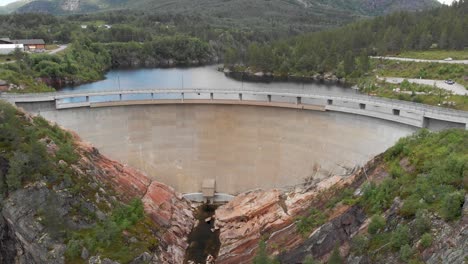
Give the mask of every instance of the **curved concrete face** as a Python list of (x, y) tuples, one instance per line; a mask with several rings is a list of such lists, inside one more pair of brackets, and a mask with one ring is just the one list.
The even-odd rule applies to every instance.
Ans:
[(172, 186), (182, 193), (200, 192), (203, 179), (216, 179), (216, 192), (234, 194), (256, 188), (286, 187), (302, 183), (306, 177), (322, 178), (332, 174), (346, 174), (346, 169), (363, 164), (373, 156), (382, 152), (402, 137), (412, 133), (415, 129), (408, 126), (375, 119), (344, 114), (301, 110), (246, 106), (185, 105), (150, 105), (142, 106), (111, 107), (94, 109), (86, 108), (40, 111), (42, 116), (78, 133), (83, 139), (93, 144), (104, 154), (146, 172), (150, 177)]

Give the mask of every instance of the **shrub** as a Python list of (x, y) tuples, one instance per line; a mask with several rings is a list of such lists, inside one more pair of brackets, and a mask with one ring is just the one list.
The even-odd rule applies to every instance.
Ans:
[(78, 160), (78, 156), (74, 150), (73, 146), (71, 143), (67, 143), (63, 145), (62, 145), (56, 153), (56, 159), (59, 160), (63, 160), (69, 164), (73, 164), (77, 162)]
[(342, 264), (344, 263), (342, 258), (340, 254), (339, 247), (337, 246), (336, 245), (332, 253), (328, 262), (328, 264)]
[(396, 229), (392, 234), (390, 242), (393, 249), (398, 250), (404, 245), (409, 244), (410, 240), (409, 228), (405, 225), (399, 225)]
[(70, 240), (67, 244), (67, 246), (65, 254), (67, 257), (72, 259), (77, 257), (80, 256), (82, 248), (81, 243), (81, 241), (77, 240)]
[(296, 223), (296, 227), (299, 233), (303, 235), (307, 235), (309, 233), (315, 228), (321, 225), (326, 222), (326, 216), (320, 211), (316, 209), (311, 209), (311, 210), (308, 216), (299, 217), (297, 222)]
[(422, 234), (429, 230), (431, 227), (431, 221), (429, 217), (428, 212), (427, 210), (419, 210), (416, 212), (416, 216), (414, 222), (414, 227), (416, 231), (418, 234)]
[(351, 250), (357, 254), (360, 255), (362, 255), (366, 253), (369, 245), (369, 239), (367, 236), (363, 235), (356, 235), (351, 241)]
[(418, 210), (420, 210), (423, 206), (424, 208), (424, 202), (421, 202), (419, 198), (415, 196), (412, 196), (407, 199), (405, 199), (403, 205), (399, 211), (401, 215), (408, 218), (414, 216)]
[(407, 244), (406, 244), (402, 246), (399, 253), (400, 253), (400, 259), (403, 261), (408, 262), (413, 254), (413, 251), (411, 247)]
[(266, 249), (266, 245), (265, 241), (261, 240), (259, 244), (259, 247), (256, 255), (253, 260), (253, 264), (274, 264), (278, 263), (276, 260), (272, 259), (269, 257)]
[(424, 248), (429, 248), (427, 247), (431, 246), (433, 239), (431, 234), (430, 233), (426, 233), (422, 235), (421, 240), (421, 246)]
[(455, 192), (445, 195), (445, 196), (442, 201), (441, 209), (441, 213), (444, 219), (449, 221), (453, 220), (457, 218), (461, 215), (461, 209), (464, 202), (464, 195), (460, 192)]
[(377, 233), (384, 228), (386, 223), (385, 218), (380, 215), (374, 215), (371, 219), (371, 221), (368, 227), (368, 232), (373, 235)]

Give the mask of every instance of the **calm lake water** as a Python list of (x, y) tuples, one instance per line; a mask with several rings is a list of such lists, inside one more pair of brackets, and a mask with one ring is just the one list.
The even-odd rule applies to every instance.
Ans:
[(306, 89), (318, 92), (337, 93), (356, 93), (355, 90), (331, 83), (322, 83), (318, 82), (302, 84), (303, 83), (282, 82), (266, 83), (237, 81), (224, 75), (224, 73), (217, 71), (217, 66), (213, 65), (211, 66), (184, 68), (166, 68), (115, 70), (109, 71), (106, 75), (104, 80), (99, 81), (74, 87), (65, 87), (61, 91), (91, 91), (122, 90), (162, 89), (180, 89), (185, 88), (235, 90), (264, 90), (268, 89), (294, 91), (292, 90), (302, 91)]

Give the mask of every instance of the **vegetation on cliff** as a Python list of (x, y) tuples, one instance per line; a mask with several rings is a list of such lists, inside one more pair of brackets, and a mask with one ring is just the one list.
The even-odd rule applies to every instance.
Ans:
[[(65, 255), (67, 263), (84, 263), (89, 256), (98, 255), (124, 263), (129, 262), (144, 252), (153, 252), (158, 244), (155, 234), (159, 228), (143, 213), (143, 203), (138, 199), (125, 204), (114, 197), (111, 189), (107, 188), (105, 192), (101, 191), (102, 185), (91, 176), (81, 174), (78, 163), (81, 153), (77, 154), (73, 136), (57, 126), (53, 126), (40, 117), (31, 117), (0, 101), (0, 190), (2, 205), (1, 219), (9, 217), (9, 211), (17, 212), (11, 199), (15, 200), (21, 195), (26, 195), (22, 205), (35, 216), (30, 219), (22, 219), (22, 221), (32, 221), (41, 233), (27, 235), (47, 237), (44, 246), (67, 245), (66, 250), (59, 251), (56, 256), (40, 260), (52, 263)], [(34, 197), (38, 191), (45, 202), (28, 203), (29, 196)], [(15, 243), (14, 239), (7, 241), (4, 235), (0, 240), (1, 244), (8, 248)], [(30, 257), (37, 260), (42, 253), (32, 252), (38, 254)], [(100, 203), (92, 203), (98, 196)], [(20, 228), (11, 225), (8, 229)], [(8, 252), (4, 254), (17, 254), (14, 252)]]
[[(432, 223), (436, 218), (454, 224), (460, 219), (468, 187), (468, 132), (463, 130), (451, 130), (435, 133), (422, 130), (415, 135), (402, 139), (385, 153), (385, 161), (389, 175), (379, 183), (371, 183), (365, 186), (359, 202), (367, 211), (370, 215), (374, 214), (368, 229), (368, 234), (360, 235), (353, 240), (353, 252), (359, 255), (364, 255), (375, 261), (380, 261), (389, 252), (399, 252), (400, 258), (404, 261), (418, 261), (423, 250), (431, 245), (433, 233)], [(388, 212), (386, 219), (382, 217), (383, 213), (395, 206), (395, 199), (398, 199), (398, 205), (391, 214), (396, 214), (389, 217)]]

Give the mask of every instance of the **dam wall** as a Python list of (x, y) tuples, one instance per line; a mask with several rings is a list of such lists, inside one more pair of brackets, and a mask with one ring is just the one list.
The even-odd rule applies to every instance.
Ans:
[(454, 127), (468, 129), (468, 113), (466, 112), (402, 101), (361, 95), (325, 94), (272, 92), (207, 90), (199, 89), (191, 89), (189, 90), (142, 90), (69, 93), (58, 93), (23, 95), (8, 94), (1, 97), (20, 106), (23, 103), (36, 103), (55, 102), (55, 109), (64, 109), (84, 107), (96, 108), (103, 107), (139, 105), (176, 104), (197, 104), (242, 105), (278, 107), (322, 111), (332, 111), (377, 118), (421, 128), (426, 128), (438, 130)]

